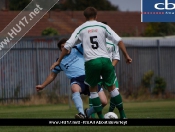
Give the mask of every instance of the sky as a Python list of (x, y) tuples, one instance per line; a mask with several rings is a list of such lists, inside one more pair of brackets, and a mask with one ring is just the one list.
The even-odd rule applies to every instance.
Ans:
[(121, 12), (122, 11), (141, 11), (141, 0), (107, 0), (109, 1), (114, 5), (118, 5)]

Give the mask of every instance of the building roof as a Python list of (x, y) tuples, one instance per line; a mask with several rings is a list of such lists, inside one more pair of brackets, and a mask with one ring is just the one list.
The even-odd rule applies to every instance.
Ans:
[[(57, 29), (60, 35), (68, 35), (72, 33), (78, 26), (85, 22), (85, 19), (82, 11), (50, 11), (24, 36), (41, 36), (41, 33), (45, 28), (50, 27)], [(108, 11), (98, 11), (98, 16), (97, 20), (100, 21), (104, 21), (108, 23), (108, 24), (115, 32), (121, 36), (142, 36), (140, 35), (144, 32), (146, 25), (146, 23), (142, 23), (141, 21), (141, 17), (140, 12), (128, 12)], [(0, 11), (0, 19), (1, 17), (0, 26), (0, 31), (2, 31), (16, 16), (20, 13), (17, 11)]]

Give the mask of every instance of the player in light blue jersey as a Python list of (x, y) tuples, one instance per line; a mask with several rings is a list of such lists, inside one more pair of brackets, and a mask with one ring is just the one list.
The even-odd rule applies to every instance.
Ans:
[[(90, 93), (89, 90), (89, 86), (84, 83), (85, 77), (84, 60), (83, 53), (83, 49), (82, 44), (78, 44), (69, 51), (67, 55), (63, 58), (60, 64), (54, 68), (50, 74), (42, 84), (36, 86), (36, 90), (39, 91), (46, 87), (49, 84), (54, 80), (59, 72), (64, 71), (66, 75), (71, 81), (71, 87), (72, 95), (72, 99), (79, 113), (75, 115), (75, 118), (82, 119), (86, 118), (84, 112), (83, 107), (83, 103), (80, 94), (88, 95), (89, 97)], [(107, 103), (107, 99), (102, 88), (101, 89), (100, 84), (98, 88), (98, 93), (101, 100), (103, 106), (105, 106)], [(67, 40), (68, 39), (61, 39), (58, 44), (58, 48), (62, 51), (63, 48)]]

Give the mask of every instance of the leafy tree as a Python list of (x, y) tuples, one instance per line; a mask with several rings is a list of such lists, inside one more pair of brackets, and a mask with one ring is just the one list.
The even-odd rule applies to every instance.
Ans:
[(59, 5), (59, 9), (64, 10), (75, 10), (80, 11), (78, 10), (83, 10), (88, 7), (91, 6), (95, 7), (98, 10), (119, 10), (118, 7), (119, 6), (114, 6), (107, 0), (66, 0), (64, 3), (60, 3)]
[(54, 36), (58, 35), (58, 31), (56, 29), (52, 28), (49, 27), (49, 28), (44, 29), (41, 34), (43, 36)]
[(154, 74), (155, 73), (151, 70), (147, 72), (146, 72), (143, 77), (142, 79), (142, 83), (145, 88), (150, 88), (152, 83), (152, 78)]
[[(119, 10), (117, 6), (112, 5), (108, 0), (65, 0), (63, 1), (61, 3), (61, 1), (52, 8), (51, 10), (59, 9), (62, 10), (75, 10), (80, 11), (78, 10), (83, 10), (89, 6), (93, 6), (94, 7), (98, 10)], [(22, 10), (29, 4), (31, 0), (9, 0), (9, 9), (12, 10)]]
[(154, 77), (154, 73), (151, 69), (150, 71), (146, 72), (143, 77), (142, 80), (142, 84), (144, 88), (150, 88), (150, 92), (151, 90), (152, 84), (154, 84), (154, 85), (153, 92), (152, 90), (153, 94), (155, 94), (164, 93), (166, 88), (166, 82), (162, 77), (156, 76), (154, 79), (154, 83), (152, 81), (153, 75)]
[(155, 77), (154, 83), (155, 81), (155, 86), (153, 92), (155, 94), (164, 93), (164, 92), (166, 88), (166, 81), (161, 77), (157, 77), (159, 76)]
[(148, 23), (148, 24), (145, 30), (144, 36), (152, 37), (157, 36), (161, 36), (174, 35), (175, 33), (175, 23), (165, 23), (161, 22), (163, 23)]
[(9, 0), (9, 9), (12, 10), (22, 10), (29, 4), (31, 0)]

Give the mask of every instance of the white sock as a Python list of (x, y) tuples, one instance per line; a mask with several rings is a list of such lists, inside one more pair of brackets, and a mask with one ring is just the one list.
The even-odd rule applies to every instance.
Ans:
[(115, 97), (115, 96), (119, 95), (119, 91), (115, 88), (114, 90), (110, 92), (111, 97)]

